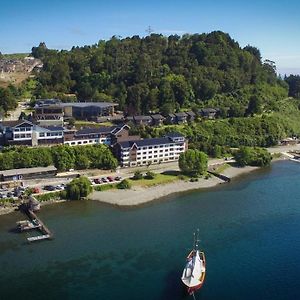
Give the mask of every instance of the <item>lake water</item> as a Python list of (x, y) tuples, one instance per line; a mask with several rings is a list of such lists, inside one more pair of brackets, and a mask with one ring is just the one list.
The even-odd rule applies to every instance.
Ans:
[(0, 299), (99, 299), (110, 300), (159, 299), (163, 300), (192, 299), (185, 295), (180, 279), (186, 256), (191, 248), (192, 242), (192, 233), (195, 228), (200, 228), (201, 248), (206, 252), (207, 266), (206, 280), (202, 288), (196, 295), (196, 299), (265, 299), (300, 299), (300, 164), (292, 162), (276, 162), (269, 168), (252, 173), (230, 183), (209, 190), (178, 195), (137, 208), (122, 209), (88, 201), (58, 204), (44, 207), (39, 214), (41, 218), (54, 233), (56, 238), (52, 241), (45, 241), (29, 245), (25, 242), (26, 234), (18, 234), (10, 231), (16, 221), (25, 218), (19, 212), (0, 217)]

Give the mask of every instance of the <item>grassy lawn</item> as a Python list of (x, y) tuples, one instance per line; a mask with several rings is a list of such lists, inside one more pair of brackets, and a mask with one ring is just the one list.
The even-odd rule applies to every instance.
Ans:
[(215, 172), (219, 174), (223, 172), (228, 168), (230, 167), (230, 165), (226, 163), (222, 165), (215, 170)]
[(132, 185), (132, 186), (149, 187), (164, 184), (171, 183), (175, 181), (179, 180), (178, 176), (161, 174), (156, 174), (155, 178), (153, 179), (146, 179), (144, 178), (139, 180), (135, 180), (129, 179), (129, 180)]

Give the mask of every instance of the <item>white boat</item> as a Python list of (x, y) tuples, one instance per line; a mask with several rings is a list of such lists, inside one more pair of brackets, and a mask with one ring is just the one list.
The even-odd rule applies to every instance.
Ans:
[(206, 265), (204, 252), (201, 252), (198, 248), (199, 239), (198, 238), (199, 230), (197, 230), (197, 237), (195, 233), (194, 234), (194, 244), (193, 249), (189, 254), (187, 257), (187, 262), (182, 274), (181, 280), (187, 288), (187, 292), (191, 295), (197, 290), (201, 288), (204, 282), (206, 270)]

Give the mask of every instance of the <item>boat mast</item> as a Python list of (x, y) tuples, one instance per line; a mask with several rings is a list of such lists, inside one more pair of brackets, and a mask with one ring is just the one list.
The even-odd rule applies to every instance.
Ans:
[(195, 239), (195, 250), (198, 250), (199, 246), (199, 240), (200, 242), (199, 237), (199, 229), (197, 229), (197, 231)]

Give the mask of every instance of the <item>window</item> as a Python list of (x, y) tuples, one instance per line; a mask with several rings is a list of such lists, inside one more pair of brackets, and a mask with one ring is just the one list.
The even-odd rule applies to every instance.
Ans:
[(45, 135), (45, 133), (39, 133), (40, 138), (41, 137), (44, 137)]
[(87, 144), (87, 141), (82, 142), (85, 144)]
[(20, 129), (19, 128), (15, 128), (14, 132), (15, 131), (16, 132), (20, 132)]
[(78, 145), (81, 145), (83, 143), (80, 141), (79, 140)]
[(25, 138), (25, 134), (21, 134), (20, 136), (21, 138)]
[(157, 153), (159, 151), (155, 150), (154, 153)]
[(26, 138), (31, 138), (31, 134), (29, 133), (30, 134), (26, 134)]
[(154, 155), (154, 158), (158, 157), (158, 155)]
[(149, 156), (148, 159), (152, 159), (152, 156)]
[(143, 159), (146, 159), (146, 156), (144, 156)]
[(75, 142), (71, 142), (71, 145), (75, 145)]
[(160, 153), (164, 152), (162, 151), (164, 150), (160, 150)]
[(51, 137), (51, 133), (47, 133), (48, 138), (50, 135)]
[(148, 154), (152, 154), (152, 151), (149, 151)]
[(20, 138), (20, 134), (15, 134), (15, 139), (16, 139)]
[(152, 149), (152, 146), (149, 146), (149, 149)]

